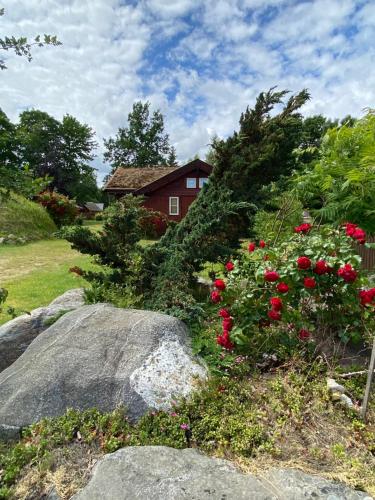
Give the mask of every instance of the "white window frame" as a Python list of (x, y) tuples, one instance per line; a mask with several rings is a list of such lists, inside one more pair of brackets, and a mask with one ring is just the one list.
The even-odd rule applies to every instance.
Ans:
[(203, 188), (204, 184), (206, 184), (208, 181), (208, 177), (203, 177), (205, 178), (199, 178), (199, 187), (200, 189)]
[[(196, 189), (197, 185), (197, 179), (195, 178), (186, 178), (186, 188), (189, 189)], [(189, 181), (193, 181), (194, 185), (190, 186), (189, 185)]]
[[(180, 201), (179, 197), (172, 196), (174, 197), (169, 197), (169, 215), (174, 216), (178, 216), (180, 213)], [(177, 200), (176, 206), (176, 210), (174, 211), (172, 211), (172, 200)]]

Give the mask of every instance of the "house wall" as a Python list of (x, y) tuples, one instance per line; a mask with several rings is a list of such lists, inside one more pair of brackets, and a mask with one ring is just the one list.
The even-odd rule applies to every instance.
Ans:
[[(194, 200), (200, 191), (200, 187), (194, 188), (186, 188), (186, 178), (197, 178), (197, 186), (199, 186), (199, 178), (207, 178), (208, 174), (202, 170), (197, 169), (191, 171), (187, 174), (172, 182), (160, 188), (149, 195), (145, 198), (144, 207), (160, 211), (166, 214), (170, 220), (180, 221), (186, 214), (190, 205)], [(169, 197), (172, 196), (179, 197), (179, 215), (177, 216), (169, 215)]]

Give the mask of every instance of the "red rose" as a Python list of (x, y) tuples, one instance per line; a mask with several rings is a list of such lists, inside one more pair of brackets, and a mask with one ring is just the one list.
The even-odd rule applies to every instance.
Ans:
[(211, 292), (211, 299), (213, 303), (217, 303), (221, 301), (222, 299), (222, 298), (219, 292), (215, 290)]
[(354, 233), (357, 228), (357, 225), (352, 223), (346, 223), (345, 225), (346, 231), (346, 235), (351, 237)]
[(352, 235), (351, 235), (353, 239), (356, 239), (360, 244), (364, 244), (366, 241), (366, 233), (363, 229), (359, 228), (356, 228)]
[(282, 309), (283, 305), (282, 300), (278, 297), (272, 297), (269, 302), (270, 302), (271, 305), (273, 310), (275, 311), (279, 311)]
[(297, 233), (301, 233), (306, 234), (310, 231), (312, 227), (311, 224), (307, 223), (304, 223), (294, 228), (294, 231)]
[(216, 288), (221, 291), (225, 290), (226, 286), (224, 281), (220, 279), (216, 279), (214, 283), (215, 288)]
[(269, 311), (268, 312), (267, 314), (269, 318), (275, 321), (277, 321), (281, 320), (281, 314), (280, 312), (273, 309)]
[(282, 282), (278, 283), (277, 287), (276, 287), (279, 292), (282, 293), (287, 293), (289, 291), (289, 287), (285, 282)]
[(298, 335), (299, 339), (305, 341), (303, 340), (308, 340), (310, 336), (310, 332), (308, 330), (304, 329), (300, 329)]
[(316, 286), (316, 282), (314, 278), (310, 277), (305, 277), (304, 280), (304, 286), (307, 288), (315, 288)]
[(224, 348), (228, 350), (233, 350), (234, 346), (230, 339), (229, 333), (228, 331), (224, 331), (222, 335), (217, 335), (216, 339), (218, 344), (222, 346)]
[(265, 281), (270, 282), (274, 282), (278, 280), (280, 276), (279, 275), (276, 271), (265, 270), (264, 277)]
[(313, 270), (315, 274), (322, 275), (329, 272), (329, 268), (330, 269), (325, 260), (321, 260), (317, 261), (315, 266)]
[(309, 258), (305, 256), (302, 256), (297, 259), (298, 268), (301, 270), (305, 270), (310, 268), (311, 266), (311, 262)]
[(359, 292), (359, 296), (361, 304), (362, 305), (370, 304), (372, 301), (372, 297), (368, 290), (362, 290)]
[(227, 262), (225, 266), (227, 271), (229, 271), (229, 272), (233, 270), (234, 268), (234, 264), (231, 262)]
[(355, 281), (357, 277), (357, 273), (352, 267), (350, 264), (346, 264), (340, 268), (339, 269), (337, 273), (339, 277), (341, 277), (345, 282), (350, 283), (354, 282)]
[(254, 252), (254, 251), (256, 247), (255, 243), (251, 242), (252, 243), (249, 243), (248, 247), (248, 251), (250, 252)]
[(224, 318), (222, 324), (224, 332), (225, 331), (231, 331), (233, 327), (233, 320), (230, 316), (229, 318)]
[(218, 315), (223, 318), (228, 318), (230, 317), (230, 313), (229, 312), (226, 308), (222, 308), (221, 310), (220, 308)]
[(264, 248), (266, 245), (265, 241), (264, 240), (260, 240), (259, 245), (260, 248)]

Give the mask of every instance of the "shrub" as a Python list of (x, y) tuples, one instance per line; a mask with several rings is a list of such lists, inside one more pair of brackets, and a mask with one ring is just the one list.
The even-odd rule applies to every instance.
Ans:
[(253, 230), (256, 237), (261, 239), (263, 234), (267, 234), (268, 241), (275, 243), (289, 238), (292, 228), (298, 224), (302, 218), (303, 208), (302, 203), (297, 199), (293, 193), (285, 192), (274, 197), (268, 204), (268, 210), (258, 210), (254, 217), (254, 225)]
[(375, 233), (375, 174), (374, 170), (375, 154), (375, 113), (372, 109), (352, 126), (350, 124), (329, 130), (324, 138), (321, 148), (319, 161), (305, 168), (303, 172), (295, 177), (297, 192), (303, 201), (312, 208), (311, 213), (326, 222), (341, 223), (349, 220), (362, 225), (368, 232)]
[(149, 210), (145, 209), (144, 214), (140, 217), (139, 222), (141, 228), (145, 239), (157, 239), (164, 235), (168, 227), (169, 222), (167, 216), (161, 212)]
[(45, 207), (59, 228), (64, 225), (69, 225), (73, 223), (78, 214), (78, 209), (74, 200), (69, 199), (67, 196), (60, 194), (54, 191), (45, 191), (38, 195), (37, 200), (41, 205)]
[(79, 250), (83, 253), (95, 256), (97, 262), (103, 266), (102, 270), (93, 272), (85, 272), (75, 268), (74, 272), (79, 273), (92, 284), (92, 290), (87, 293), (89, 302), (112, 300), (117, 304), (121, 304), (121, 295), (127, 305), (131, 302), (133, 293), (138, 296), (142, 296), (142, 290), (140, 284), (142, 259), (144, 254), (144, 248), (138, 243), (142, 237), (142, 230), (139, 223), (145, 209), (140, 206), (142, 199), (128, 195), (105, 209), (103, 229), (95, 233), (85, 226), (74, 226), (63, 228), (59, 234), (72, 243), (72, 247)]
[(295, 234), (278, 246), (272, 247), (250, 243), (248, 252), (242, 259), (235, 261), (233, 271), (227, 271), (228, 279), (215, 281), (211, 297), (222, 320), (223, 332), (217, 335), (217, 343), (227, 350), (234, 350), (251, 355), (256, 358), (268, 353), (276, 352), (281, 356), (286, 355), (299, 344), (309, 344), (311, 339), (320, 342), (337, 339), (345, 342), (349, 340), (358, 341), (370, 335), (371, 326), (375, 326), (373, 314), (375, 303), (375, 288), (369, 289), (368, 279), (359, 271), (360, 257), (356, 255), (352, 244), (353, 240), (363, 236), (363, 231), (348, 223), (345, 228), (334, 229), (330, 227), (313, 228), (308, 224), (303, 224), (295, 228)]

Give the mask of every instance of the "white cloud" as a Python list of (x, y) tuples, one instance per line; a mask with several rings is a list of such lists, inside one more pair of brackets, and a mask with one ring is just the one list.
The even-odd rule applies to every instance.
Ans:
[[(9, 69), (0, 73), (0, 106), (14, 121), (22, 110), (33, 107), (46, 111), (59, 118), (67, 112), (96, 129), (99, 142), (125, 124), (133, 102), (138, 99), (150, 100), (154, 108), (160, 108), (166, 117), (166, 128), (182, 162), (199, 152), (203, 156), (211, 137), (216, 133), (223, 138), (237, 128), (239, 116), (248, 104), (252, 104), (258, 92), (275, 85), (295, 91), (308, 87), (313, 99), (303, 107), (307, 114), (322, 113), (332, 117), (340, 117), (348, 113), (359, 115), (365, 106), (375, 106), (375, 74), (372, 69), (375, 58), (375, 4), (370, 0), (311, 0), (302, 2), (294, 0), (146, 0), (125, 3), (120, 0), (2, 0), (7, 14), (0, 19), (1, 35), (25, 35), (31, 37), (38, 33), (56, 33), (63, 43), (61, 47), (35, 49), (32, 63), (7, 53)], [(104, 175), (108, 170), (99, 158), (95, 161)]]

